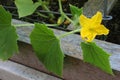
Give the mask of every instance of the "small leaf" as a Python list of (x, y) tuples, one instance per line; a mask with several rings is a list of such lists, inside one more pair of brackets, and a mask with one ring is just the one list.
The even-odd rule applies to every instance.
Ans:
[(17, 40), (18, 37), (16, 31), (15, 27), (11, 25), (11, 21), (12, 17), (10, 13), (6, 11), (5, 10), (1, 5), (0, 7), (0, 59), (5, 60), (6, 60), (12, 56), (12, 55), (18, 51)]
[(96, 44), (92, 42), (86, 43), (87, 42), (82, 42), (81, 45), (83, 51), (83, 55), (84, 61), (92, 64), (98, 67), (104, 71), (108, 73), (113, 75), (113, 74), (110, 64), (109, 59), (110, 55), (101, 48), (96, 45)]
[(37, 7), (39, 7), (41, 4), (41, 2), (35, 2), (34, 4), (32, 0), (15, 0), (16, 7), (18, 8), (19, 17), (23, 17), (33, 14)]
[(73, 16), (78, 15), (76, 16), (80, 16), (81, 15), (83, 10), (81, 9), (83, 8), (79, 8), (70, 4), (70, 9)]
[(72, 14), (72, 18), (74, 22), (73, 24), (75, 28), (75, 29), (79, 27), (79, 18), (83, 11), (83, 9), (81, 8), (75, 7), (77, 6), (70, 5), (70, 9)]
[(62, 76), (63, 65), (63, 61), (64, 55), (61, 50), (59, 41), (55, 35), (54, 34), (52, 30), (48, 28), (47, 27), (47, 26), (43, 24), (39, 24), (37, 23), (36, 22), (35, 27), (32, 32), (30, 36), (31, 42), (34, 49), (36, 53), (36, 54), (38, 57), (42, 62), (48, 70), (60, 76)]

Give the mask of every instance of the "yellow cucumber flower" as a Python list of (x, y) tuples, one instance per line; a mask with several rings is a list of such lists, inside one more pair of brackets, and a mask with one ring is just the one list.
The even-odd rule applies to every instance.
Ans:
[(80, 18), (81, 32), (80, 30), (82, 39), (88, 42), (92, 42), (93, 40), (96, 36), (97, 35), (104, 35), (102, 34), (106, 35), (110, 32), (109, 31), (105, 26), (101, 24), (102, 20), (102, 13), (98, 11), (92, 18), (88, 18), (82, 14), (80, 17)]

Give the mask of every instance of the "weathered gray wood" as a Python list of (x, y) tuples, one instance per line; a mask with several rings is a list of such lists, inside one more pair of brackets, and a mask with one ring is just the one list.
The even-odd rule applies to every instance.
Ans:
[[(97, 11), (101, 11), (104, 15), (104, 10), (103, 12), (104, 6), (104, 0), (88, 0), (88, 2), (86, 2), (83, 8), (83, 12), (86, 16), (90, 17), (94, 15)], [(114, 5), (117, 1), (118, 0), (108, 0), (107, 10), (107, 14), (109, 14)]]
[(5, 61), (7, 62), (0, 61), (0, 80), (62, 80), (55, 77), (49, 75), (38, 71), (25, 66), (9, 61)]
[[(97, 80), (95, 79), (100, 80), (119, 80), (120, 78), (120, 73), (119, 71), (115, 71), (115, 76), (110, 76), (112, 75), (107, 74), (103, 71), (102, 71), (94, 66), (83, 62), (82, 60), (68, 56), (65, 57), (64, 65), (63, 76), (65, 80)], [(35, 54), (31, 45), (26, 43), (20, 42), (18, 42), (19, 48), (19, 54), (15, 55), (16, 56), (12, 57), (12, 60), (17, 61), (15, 62), (21, 63), (25, 65), (29, 66), (33, 68), (38, 69), (38, 71), (43, 71), (50, 74), (51, 76), (51, 73), (50, 73), (46, 70), (42, 64), (37, 58)]]
[[(74, 34), (69, 36), (68, 36), (62, 39), (61, 42), (61, 46), (63, 50), (64, 53), (69, 56), (73, 57), (77, 59), (82, 60), (82, 52), (80, 48), (80, 42), (82, 41), (79, 35)], [(110, 61), (111, 65), (113, 69), (118, 71), (119, 73), (120, 69), (120, 64), (119, 66), (120, 58), (120, 53), (119, 55), (120, 51), (120, 45), (109, 43), (104, 41), (96, 40), (95, 41), (96, 43), (111, 54)], [(29, 36), (33, 28), (33, 26), (29, 27), (23, 27), (17, 28), (17, 32), (18, 32), (20, 38), (19, 39), (19, 40), (27, 43), (30, 44)], [(74, 63), (69, 63), (67, 64), (73, 65), (72, 66), (70, 66), (70, 68), (69, 67), (69, 65), (67, 66), (68, 67), (63, 70), (65, 71), (66, 69), (66, 74), (63, 75), (70, 74), (68, 68), (69, 70), (70, 69), (74, 70), (72, 71), (75, 73), (76, 69), (78, 69), (80, 68), (72, 69), (74, 67), (73, 66)], [(54, 29), (52, 30), (54, 31), (56, 35), (60, 35), (61, 34), (66, 33), (66, 32)], [(13, 23), (16, 24), (21, 24), (22, 22), (17, 20), (13, 20)], [(69, 75), (70, 79), (72, 77), (72, 73), (70, 77)], [(110, 79), (108, 78), (108, 80), (112, 80), (114, 79)], [(76, 76), (77, 74), (79, 77), (80, 73), (79, 76), (78, 73), (76, 72), (77, 73)], [(73, 78), (70, 80), (74, 80), (74, 78)], [(107, 75), (107, 77), (110, 77), (110, 76)], [(28, 49), (28, 50), (32, 50), (30, 49), (32, 48)], [(117, 80), (119, 79), (115, 79), (113, 80)], [(118, 75), (120, 74), (118, 74), (117, 77), (119, 77)], [(81, 66), (80, 64), (79, 67)], [(101, 80), (104, 78), (100, 79)], [(72, 60), (74, 60), (73, 58)], [(97, 74), (96, 76), (98, 76)], [(77, 80), (76, 78), (75, 80)], [(95, 80), (94, 78), (93, 80)], [(95, 71), (96, 73), (96, 70)], [(99, 72), (98, 73), (99, 75)]]

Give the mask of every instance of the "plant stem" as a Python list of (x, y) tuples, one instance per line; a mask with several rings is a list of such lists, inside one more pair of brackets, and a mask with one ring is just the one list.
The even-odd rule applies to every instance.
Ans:
[(68, 20), (72, 23), (74, 22), (63, 12), (61, 1), (62, 0), (58, 0), (59, 2), (59, 6), (61, 15), (62, 15)]
[[(16, 27), (27, 27), (34, 26), (36, 24), (31, 24), (27, 23), (29, 24), (12, 24)], [(44, 24), (47, 26), (59, 26), (56, 24)]]
[(64, 34), (59, 35), (58, 37), (59, 39), (64, 38), (64, 37), (69, 35), (72, 34), (77, 33), (75, 32), (80, 32), (80, 29), (76, 29), (76, 30), (71, 31)]
[(39, 12), (36, 12), (36, 14), (44, 18), (48, 18), (49, 17)]
[[(42, 7), (47, 11), (50, 12), (49, 8), (45, 5), (43, 3)], [(53, 19), (54, 17), (55, 16), (51, 13), (48, 13), (49, 16), (51, 16), (49, 17)]]
[(58, 24), (44, 24), (47, 26), (58, 26)]
[(28, 24), (30, 23), (26, 24), (13, 24), (13, 26), (18, 27), (25, 27), (34, 26), (34, 24)]
[[(50, 12), (50, 10), (47, 5), (46, 5), (44, 1), (40, 0), (37, 0), (41, 3), (43, 4), (41, 5), (43, 9), (49, 12)], [(55, 17), (52, 13), (48, 13), (49, 17), (53, 19)]]

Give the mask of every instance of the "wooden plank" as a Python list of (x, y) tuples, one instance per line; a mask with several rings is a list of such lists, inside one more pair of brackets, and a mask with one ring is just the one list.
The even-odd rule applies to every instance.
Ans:
[[(104, 10), (103, 12), (104, 8), (104, 0), (88, 0), (88, 2), (86, 2), (83, 8), (83, 11), (84, 15), (88, 16), (89, 17), (93, 16), (97, 11), (101, 11), (104, 15)], [(118, 0), (108, 0), (107, 10), (107, 14), (109, 14), (111, 10), (117, 1)]]
[[(100, 80), (119, 80), (120, 76), (120, 72), (119, 71), (115, 71), (114, 69), (115, 75), (116, 76), (112, 76), (107, 74), (94, 66), (91, 65), (83, 62), (82, 60), (68, 56), (65, 57), (64, 66), (64, 71), (63, 69), (64, 73), (63, 74), (64, 80), (97, 80), (95, 79)], [(38, 70), (39, 71), (41, 71), (47, 73), (51, 75), (54, 75), (52, 74), (46, 70), (40, 61), (39, 61), (34, 52), (31, 45), (26, 43), (20, 42), (18, 42), (19, 46), (19, 54), (16, 55), (12, 57), (12, 61), (13, 60), (19, 63), (29, 66)]]
[(49, 75), (38, 71), (28, 67), (21, 65), (20, 64), (9, 61), (4, 61), (6, 62), (0, 61), (0, 80), (62, 80), (55, 77)]
[[(116, 70), (116, 77), (114, 77), (103, 72), (97, 68), (88, 64), (85, 63), (81, 61), (82, 59), (82, 52), (79, 45), (80, 45), (81, 40), (82, 41), (79, 35), (74, 34), (69, 36), (68, 36), (62, 39), (61, 41), (61, 45), (63, 50), (65, 54), (72, 57), (71, 59), (69, 56), (70, 60), (69, 58), (68, 62), (66, 58), (64, 69), (64, 78), (66, 78), (68, 80), (80, 80), (79, 77), (83, 77), (80, 75), (84, 75), (83, 79), (81, 80), (94, 80), (98, 79), (103, 80), (118, 80), (120, 76), (120, 72), (119, 74), (120, 68), (120, 64), (119, 66), (120, 58), (120, 53), (119, 55), (120, 49), (120, 45), (109, 43), (104, 41), (96, 40), (95, 41), (96, 43), (111, 54), (110, 61), (111, 65), (114, 70)], [(14, 57), (12, 59), (25, 64), (36, 68), (40, 70), (46, 71), (41, 63), (39, 62), (34, 53), (31, 46), (29, 45), (27, 45), (30, 44), (29, 36), (33, 28), (33, 26), (29, 27), (25, 27), (17, 28), (17, 31), (19, 35), (19, 40), (24, 42), (28, 44), (19, 44), (20, 48), (20, 52), (21, 50), (22, 52)], [(59, 35), (66, 32), (58, 30), (53, 29), (56, 35)], [(26, 23), (21, 21), (15, 20), (13, 20), (14, 25), (15, 24), (17, 24)], [(89, 78), (94, 75), (95, 78), (91, 79), (89, 79)], [(94, 74), (95, 73), (97, 74)], [(106, 78), (108, 79), (105, 79)]]

